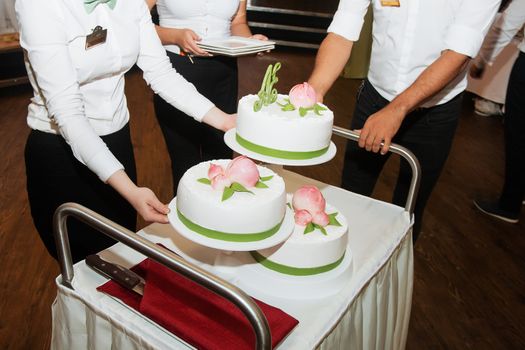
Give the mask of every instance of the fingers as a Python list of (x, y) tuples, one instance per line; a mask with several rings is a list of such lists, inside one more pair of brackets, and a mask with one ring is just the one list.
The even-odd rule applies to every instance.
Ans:
[(358, 141), (359, 147), (364, 148), (369, 151), (376, 153), (380, 151), (382, 155), (387, 153), (391, 143), (391, 138), (384, 136), (380, 136), (380, 134), (375, 133), (371, 132), (366, 126), (361, 130), (356, 130), (354, 131), (359, 132), (360, 136)]
[(387, 139), (385, 139), (383, 146), (381, 149), (381, 155), (384, 155), (389, 152), (388, 151), (390, 147), (391, 143), (391, 139), (389, 138)]
[(250, 37), (250, 38), (254, 39), (259, 40), (267, 41), (268, 39), (269, 38), (264, 35), (260, 34), (255, 34)]

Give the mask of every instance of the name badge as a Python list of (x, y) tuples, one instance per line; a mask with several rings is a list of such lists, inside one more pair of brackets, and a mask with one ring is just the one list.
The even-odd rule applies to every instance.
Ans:
[(91, 34), (87, 35), (86, 38), (85, 50), (87, 50), (96, 46), (102, 44), (106, 42), (107, 34), (107, 29), (104, 29), (100, 26), (96, 26), (93, 30)]
[(381, 5), (385, 7), (400, 7), (400, 1), (398, 0), (381, 0)]

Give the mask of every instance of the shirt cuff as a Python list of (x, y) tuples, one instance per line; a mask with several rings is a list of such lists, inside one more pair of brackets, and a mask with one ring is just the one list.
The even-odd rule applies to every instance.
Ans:
[(105, 183), (106, 183), (110, 176), (114, 174), (118, 170), (124, 169), (124, 167), (117, 159), (109, 150), (104, 150), (106, 151), (99, 152), (86, 162), (86, 166), (90, 169)]
[(458, 53), (466, 55), (472, 58), (476, 56), (481, 47), (484, 38), (481, 31), (473, 29), (467, 26), (455, 24), (451, 26), (449, 30), (445, 39), (445, 49), (449, 49), (454, 51)]
[(337, 10), (330, 25), (327, 30), (327, 32), (331, 32), (339, 35), (350, 41), (357, 41), (359, 37), (364, 21), (363, 15), (349, 14), (351, 13), (344, 13)]

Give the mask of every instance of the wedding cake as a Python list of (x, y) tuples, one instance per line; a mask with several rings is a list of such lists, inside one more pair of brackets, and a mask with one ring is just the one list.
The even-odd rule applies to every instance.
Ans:
[(266, 268), (288, 275), (301, 276), (309, 276), (321, 274), (335, 269), (343, 261), (347, 247), (348, 236), (347, 232), (348, 226), (345, 217), (332, 206), (327, 203), (317, 187), (313, 186), (303, 186), (295, 192), (291, 202), (294, 210), (295, 226), (293, 233), (288, 239), (278, 246), (251, 252), (255, 260)]
[(314, 90), (308, 83), (298, 84), (291, 89), (289, 95), (278, 94), (273, 86), (278, 80), (276, 73), (280, 68), (281, 64), (276, 62), (275, 66), (270, 65), (267, 70), (259, 94), (242, 97), (239, 102), (235, 137), (238, 144), (251, 151), (263, 155), (281, 159), (304, 160), (319, 157), (327, 152), (330, 145), (334, 115), (325, 105), (316, 103), (316, 94)]
[(255, 164), (252, 160), (243, 155), (232, 160), (215, 160), (200, 163), (187, 170), (181, 179), (177, 190), (176, 203), (177, 216), (184, 226), (195, 233), (217, 240), (229, 242), (254, 242), (267, 239), (279, 231), (286, 212), (286, 203), (285, 184), (281, 177), (269, 169)]

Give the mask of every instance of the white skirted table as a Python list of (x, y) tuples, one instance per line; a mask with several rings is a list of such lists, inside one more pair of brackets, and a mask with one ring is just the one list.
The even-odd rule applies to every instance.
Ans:
[[(338, 208), (347, 218), (349, 225), (349, 248), (352, 255), (352, 270), (340, 291), (329, 298), (298, 300), (285, 299), (275, 295), (263, 293), (256, 298), (283, 310), (299, 320), (299, 324), (280, 345), (277, 349), (401, 349), (405, 347), (411, 307), (413, 276), (413, 254), (411, 234), (412, 223), (409, 215), (403, 208), (365, 197), (286, 171), (282, 171), (288, 193), (305, 184), (314, 184), (320, 188), (328, 203)], [(96, 291), (96, 287), (107, 281), (81, 262), (74, 266), (73, 290), (64, 286), (57, 280), (58, 293), (52, 308), (53, 316), (52, 349), (186, 349), (190, 347), (184, 342), (111, 297)], [(153, 224), (139, 231), (140, 235), (154, 242), (161, 243), (197, 265), (241, 288), (243, 284), (243, 274), (236, 273), (235, 267), (214, 266), (218, 255), (224, 252), (199, 246), (181, 236), (169, 225)], [(123, 244), (119, 243), (100, 254), (104, 258), (128, 267), (138, 264), (145, 257)]]

